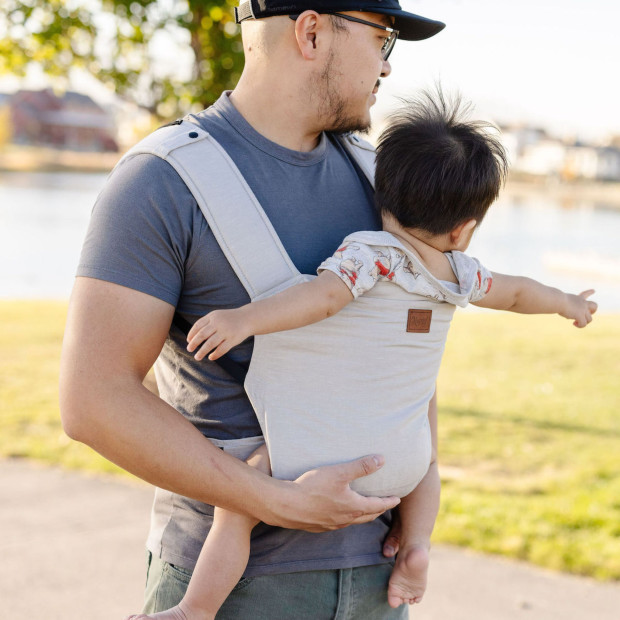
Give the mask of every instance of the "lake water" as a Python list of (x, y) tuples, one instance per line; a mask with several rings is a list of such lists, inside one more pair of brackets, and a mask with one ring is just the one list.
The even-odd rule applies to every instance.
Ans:
[[(595, 287), (601, 311), (620, 312), (620, 210), (603, 205), (583, 203), (569, 208), (542, 196), (519, 200), (504, 198), (491, 208), (482, 226), (476, 233), (469, 252), (494, 271), (526, 275), (573, 292)], [(106, 174), (56, 173), (0, 173), (0, 298), (65, 298), (69, 296), (84, 234), (87, 227), (91, 208), (106, 179)]]

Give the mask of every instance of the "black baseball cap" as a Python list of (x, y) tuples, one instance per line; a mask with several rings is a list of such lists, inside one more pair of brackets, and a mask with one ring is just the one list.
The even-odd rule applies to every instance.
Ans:
[(368, 12), (388, 15), (395, 18), (394, 28), (398, 30), (400, 39), (416, 41), (426, 39), (435, 35), (445, 27), (444, 23), (404, 11), (397, 0), (377, 0), (364, 2), (360, 0), (308, 0), (304, 1), (284, 0), (243, 0), (235, 11), (237, 24), (247, 19), (257, 19), (280, 15), (298, 14), (308, 10), (313, 10), (319, 13), (329, 13), (353, 11)]

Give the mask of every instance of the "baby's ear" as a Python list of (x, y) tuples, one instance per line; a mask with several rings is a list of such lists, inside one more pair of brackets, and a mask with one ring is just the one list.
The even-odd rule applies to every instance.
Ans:
[(477, 224), (477, 220), (472, 218), (463, 222), (454, 228), (450, 233), (450, 240), (455, 249), (463, 251), (466, 249)]

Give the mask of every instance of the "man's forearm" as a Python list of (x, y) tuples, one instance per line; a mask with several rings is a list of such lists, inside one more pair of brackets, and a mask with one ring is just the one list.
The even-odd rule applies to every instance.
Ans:
[[(71, 298), (61, 360), (60, 387), (60, 406), (63, 425), (69, 436), (90, 446), (105, 457), (137, 476), (157, 486), (209, 503), (215, 503), (239, 512), (247, 512), (247, 506), (259, 507), (271, 499), (270, 494), (277, 482), (222, 453), (174, 409), (142, 386), (142, 380), (157, 357), (166, 338), (174, 310), (172, 306), (147, 295), (114, 284), (87, 278), (78, 278)], [(269, 516), (253, 514), (262, 519)]]
[[(84, 377), (72, 387), (77, 398), (67, 389), (62, 390), (61, 408), (70, 421), (65, 424), (69, 436), (88, 445), (105, 457), (136, 476), (154, 485), (194, 499), (267, 520), (271, 516), (260, 509), (263, 504), (275, 500), (271, 495), (276, 492), (277, 482), (218, 450), (198, 430), (173, 408), (142, 386), (138, 380), (128, 380), (117, 376), (102, 380)], [(79, 415), (72, 415), (71, 410), (79, 407)]]

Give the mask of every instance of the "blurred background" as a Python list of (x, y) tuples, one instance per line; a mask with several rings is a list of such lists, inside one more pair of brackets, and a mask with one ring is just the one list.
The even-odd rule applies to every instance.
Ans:
[[(373, 138), (400, 99), (441, 82), (445, 92), (459, 92), (474, 103), (474, 116), (495, 122), (511, 158), (511, 174), (505, 190), (474, 238), (470, 252), (495, 271), (528, 275), (573, 292), (595, 287), (600, 310), (593, 324), (580, 332), (558, 317), (522, 317), (468, 311), (457, 313), (440, 382), (440, 446), (444, 494), (435, 540), (523, 559), (557, 570), (613, 581), (620, 579), (620, 426), (617, 413), (620, 407), (620, 85), (618, 79), (620, 4), (615, 0), (523, 0), (517, 3), (492, 0), (403, 0), (404, 9), (447, 22), (446, 30), (426, 42), (397, 44), (391, 59), (393, 74), (383, 82), (373, 114)], [(110, 169), (126, 149), (159, 125), (211, 104), (224, 89), (233, 88), (243, 67), (239, 32), (231, 14), (235, 0), (3, 0), (0, 10), (0, 458), (33, 460), (69, 468), (128, 477), (91, 451), (66, 439), (60, 427), (57, 400), (58, 360), (68, 299), (90, 211)]]

